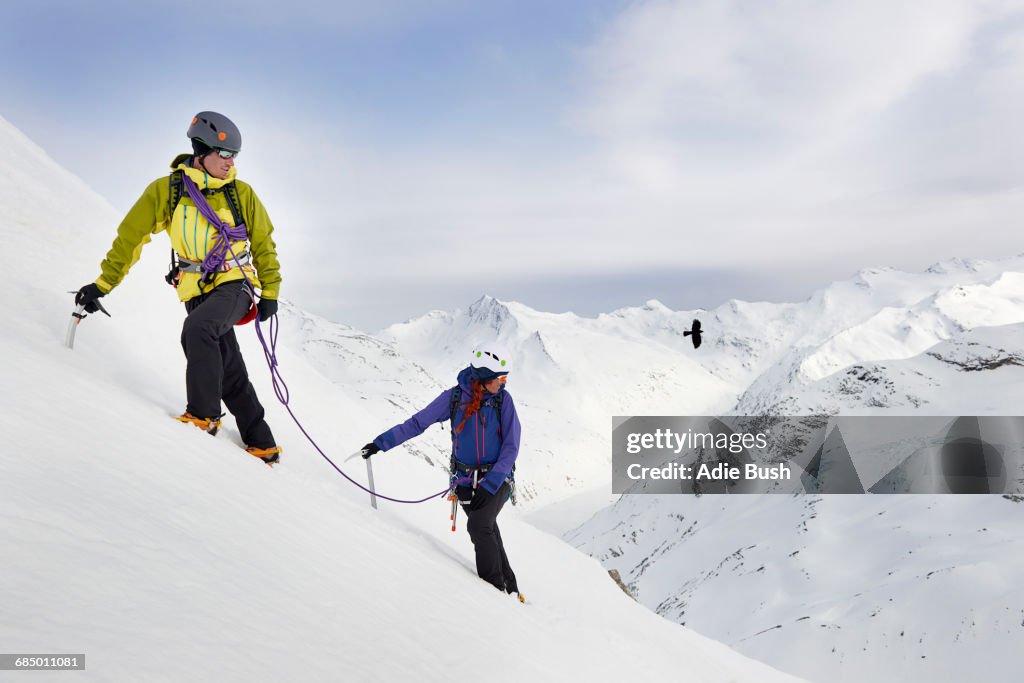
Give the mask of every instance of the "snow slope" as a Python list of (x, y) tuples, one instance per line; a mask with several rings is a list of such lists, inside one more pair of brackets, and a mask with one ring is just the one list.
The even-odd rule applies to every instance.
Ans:
[[(237, 432), (227, 425), (215, 439), (169, 418), (183, 408), (183, 366), (177, 342), (183, 311), (161, 278), (166, 249), (159, 236), (122, 286), (104, 300), (114, 317), (91, 316), (80, 326), (74, 352), (61, 347), (73, 289), (94, 278), (118, 220), (111, 209), (0, 119), (1, 236), (20, 251), (0, 273), (7, 304), (0, 342), (5, 363), (0, 421), (7, 445), (0, 453), (0, 543), (5, 550), (0, 573), (0, 642), (5, 652), (86, 653), (87, 670), (75, 680), (119, 681), (250, 680), (447, 680), (469, 667), (486, 667), (491, 680), (678, 678), (699, 681), (780, 681), (793, 679), (658, 617), (622, 595), (597, 562), (510, 516), (502, 516), (503, 535), (530, 604), (523, 606), (476, 579), (466, 534), (450, 534), (445, 502), (369, 511), (365, 494), (344, 483), (305, 442), (273, 397), (250, 328), (241, 333), (252, 376), (285, 451), (283, 464), (272, 471), (242, 452)], [(340, 460), (416, 402), (403, 389), (407, 381), (417, 400), (444, 385), (384, 344), (344, 326), (330, 326), (286, 305), (279, 359), (291, 392), (291, 406), (322, 446)], [(445, 476), (424, 459), (397, 452), (375, 459), (378, 486), (395, 496), (422, 496), (443, 488)], [(65, 680), (69, 675), (32, 674), (38, 680)]]
[(726, 643), (747, 654), (812, 681), (973, 681), (1008, 682), (1020, 680), (1019, 648), (1024, 639), (1024, 505), (999, 496), (765, 496), (625, 496), (566, 538), (619, 572), (641, 602), (664, 616)]

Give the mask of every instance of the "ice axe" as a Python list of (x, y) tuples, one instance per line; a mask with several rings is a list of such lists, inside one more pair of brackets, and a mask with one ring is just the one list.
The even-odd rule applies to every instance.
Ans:
[[(370, 496), (371, 506), (377, 510), (377, 506), (371, 458), (364, 458), (366, 464), (368, 480), (368, 487), (370, 491)], [(364, 450), (360, 449), (348, 457), (345, 462), (352, 460), (357, 457), (363, 457)]]
[(692, 336), (693, 345), (695, 349), (701, 345), (702, 339), (701, 335), (702, 335), (701, 325), (700, 321), (695, 319), (693, 321), (691, 329), (683, 332), (684, 337), (687, 336)]
[[(73, 349), (75, 335), (78, 326), (88, 315), (84, 305), (77, 305), (75, 309), (72, 313), (69, 322), (66, 335), (65, 344), (69, 349)], [(94, 303), (99, 311), (110, 317), (109, 313), (97, 299)], [(72, 294), (77, 294), (77, 292), (68, 292)]]

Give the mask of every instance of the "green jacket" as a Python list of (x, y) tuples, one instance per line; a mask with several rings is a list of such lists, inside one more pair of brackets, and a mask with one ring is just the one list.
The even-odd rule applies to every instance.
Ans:
[[(217, 232), (200, 213), (187, 194), (183, 193), (172, 216), (168, 215), (170, 185), (168, 177), (164, 176), (152, 182), (121, 222), (116, 238), (101, 265), (101, 275), (95, 282), (102, 292), (107, 293), (117, 286), (140, 257), (142, 247), (157, 233), (167, 231), (173, 248), (178, 255), (192, 261), (202, 261), (215, 242)], [(178, 155), (171, 164), (171, 169), (181, 169), (202, 189), (216, 189), (234, 180), (240, 204), (239, 208), (247, 226), (253, 265), (243, 266), (254, 286), (262, 289), (262, 298), (278, 299), (281, 281), (275, 243), (272, 238), (273, 226), (265, 209), (250, 185), (235, 179), (236, 169), (232, 167), (227, 178), (222, 180), (189, 166), (191, 155)], [(200, 273), (182, 273), (177, 286), (179, 300), (186, 301), (226, 282), (243, 279), (245, 275), (236, 267), (218, 274), (212, 283), (200, 289)], [(225, 192), (206, 197), (210, 205), (222, 220), (234, 226), (234, 222)], [(245, 240), (232, 244), (232, 251), (238, 255), (246, 250)]]

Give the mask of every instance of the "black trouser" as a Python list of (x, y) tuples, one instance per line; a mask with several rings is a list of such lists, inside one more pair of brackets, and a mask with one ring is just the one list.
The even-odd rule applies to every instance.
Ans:
[(248, 286), (243, 280), (223, 284), (208, 292), (184, 302), (188, 313), (182, 329), (181, 341), (186, 357), (187, 411), (196, 417), (207, 418), (221, 415), (221, 400), (235, 418), (238, 429), (246, 445), (261, 448), (269, 448), (276, 445), (271, 430), (265, 420), (265, 412), (249, 379), (234, 331), (234, 325), (247, 311), (251, 304)]
[[(502, 541), (496, 518), (509, 496), (510, 487), (508, 483), (504, 483), (494, 496), (489, 497), (482, 506), (474, 510), (470, 510), (468, 505), (461, 506), (468, 516), (466, 527), (474, 546), (478, 576), (500, 589), (510, 593), (519, 592), (515, 575), (510, 566)], [(473, 490), (467, 487), (458, 487), (457, 494), (460, 500), (470, 500), (473, 496)]]

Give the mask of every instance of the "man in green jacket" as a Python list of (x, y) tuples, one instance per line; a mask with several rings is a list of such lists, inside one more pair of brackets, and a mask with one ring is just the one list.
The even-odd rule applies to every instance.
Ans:
[[(207, 111), (195, 115), (187, 132), (194, 150), (173, 159), (171, 176), (153, 180), (123, 220), (111, 248), (101, 264), (101, 276), (78, 291), (75, 302), (91, 313), (99, 309), (97, 300), (117, 286), (138, 259), (143, 245), (157, 232), (168, 232), (177, 262), (169, 277), (187, 311), (181, 341), (187, 360), (186, 378), (188, 405), (185, 412), (177, 419), (215, 434), (221, 423), (221, 400), (234, 417), (248, 452), (271, 465), (279, 460), (281, 449), (277, 446), (249, 377), (234, 332), (234, 325), (248, 313), (256, 300), (254, 288), (262, 290), (256, 305), (261, 322), (276, 314), (281, 279), (272, 225), (265, 209), (250, 185), (236, 179), (235, 159), (242, 145), (239, 130), (225, 115)], [(246, 226), (246, 235), (223, 235), (203, 214), (185, 189), (190, 180), (225, 227)], [(215, 254), (219, 243), (224, 262), (209, 257)]]

